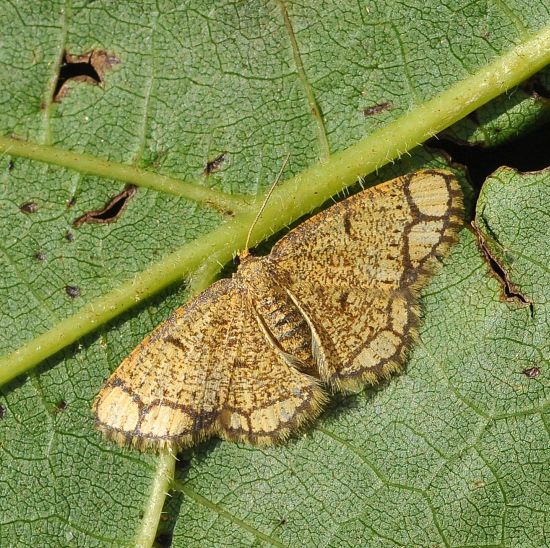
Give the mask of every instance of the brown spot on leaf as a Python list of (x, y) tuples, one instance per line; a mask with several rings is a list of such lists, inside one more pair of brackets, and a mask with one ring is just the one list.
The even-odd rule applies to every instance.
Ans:
[(38, 205), (34, 202), (26, 202), (20, 206), (20, 211), (26, 214), (32, 214), (37, 212), (38, 210)]
[(222, 166), (225, 161), (225, 153), (222, 153), (213, 159), (207, 162), (204, 170), (204, 174), (208, 176), (212, 173), (220, 170)]
[(372, 105), (363, 109), (363, 113), (365, 117), (369, 117), (380, 113), (386, 110), (393, 108), (393, 103), (386, 101), (388, 102), (377, 103), (379, 104)]
[(534, 378), (538, 377), (540, 373), (540, 368), (536, 367), (530, 367), (532, 368), (527, 368), (522, 370), (522, 372), (526, 377), (531, 379)]
[(90, 211), (78, 218), (73, 222), (73, 226), (77, 228), (86, 223), (104, 224), (114, 222), (118, 219), (127, 206), (129, 200), (136, 192), (136, 187), (133, 185), (127, 185), (123, 191), (114, 197), (102, 208)]
[(68, 296), (72, 298), (77, 298), (80, 294), (80, 290), (78, 286), (74, 286), (69, 285), (65, 286), (65, 290)]
[(58, 102), (67, 94), (68, 88), (67, 83), (70, 81), (82, 82), (94, 85), (102, 85), (105, 80), (105, 74), (115, 65), (120, 63), (120, 59), (113, 54), (102, 50), (94, 50), (81, 55), (76, 55), (65, 52), (62, 63), (59, 70), (58, 78), (53, 95), (53, 101)]

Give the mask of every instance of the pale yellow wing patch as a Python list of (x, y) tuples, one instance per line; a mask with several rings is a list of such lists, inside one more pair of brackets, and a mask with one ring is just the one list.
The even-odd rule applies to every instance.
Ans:
[(404, 360), (406, 350), (416, 334), (418, 319), (418, 292), (436, 263), (436, 257), (443, 255), (454, 241), (462, 218), (461, 192), (457, 181), (448, 173), (437, 171), (425, 171), (391, 181), (355, 195), (305, 222), (277, 243), (269, 256), (276, 278), (288, 289), (310, 325), (313, 335), (313, 342), (321, 379), (340, 389), (356, 389), (367, 383), (373, 383), (399, 370)]

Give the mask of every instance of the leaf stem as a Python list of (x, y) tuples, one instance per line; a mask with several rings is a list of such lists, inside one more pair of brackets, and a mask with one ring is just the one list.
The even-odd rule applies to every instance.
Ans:
[[(506, 90), (520, 83), (550, 62), (550, 25), (529, 40), (496, 59), (471, 76), (465, 79), (347, 149), (308, 169), (275, 188), (271, 198), (251, 233), (250, 246), (255, 245), (321, 204), (338, 192), (431, 137)], [(154, 294), (196, 270), (204, 261), (213, 259), (223, 265), (238, 251), (244, 249), (247, 232), (253, 221), (260, 201), (241, 208), (236, 216), (213, 231), (185, 245), (114, 290), (84, 306), (82, 310), (0, 360), (0, 385), (25, 372), (64, 347), (112, 319), (138, 302)], [(197, 187), (197, 193), (207, 189)]]
[(156, 473), (153, 480), (142, 520), (135, 541), (136, 548), (150, 548), (153, 544), (155, 540), (160, 519), (166, 497), (174, 479), (175, 465), (176, 456), (170, 448), (159, 452)]
[(75, 152), (52, 146), (33, 143), (5, 136), (0, 136), (0, 153), (26, 158), (74, 170), (78, 172), (136, 185), (171, 194), (211, 206), (221, 211), (235, 213), (248, 205), (254, 198), (229, 194), (197, 184), (185, 182), (181, 180), (149, 171), (130, 165), (111, 161), (85, 154)]

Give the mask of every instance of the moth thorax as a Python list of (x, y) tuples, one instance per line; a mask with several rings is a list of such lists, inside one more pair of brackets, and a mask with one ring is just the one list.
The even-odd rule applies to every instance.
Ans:
[(264, 257), (256, 257), (247, 253), (239, 255), (240, 264), (235, 275), (236, 282), (249, 289), (261, 285), (272, 277), (269, 269)]
[(246, 293), (251, 306), (260, 319), (260, 323), (269, 338), (275, 341), (275, 344), (295, 360), (295, 365), (302, 369), (309, 370), (313, 367), (313, 358), (311, 348), (311, 332), (297, 305), (293, 301), (274, 271), (268, 260), (262, 257), (253, 257), (249, 255), (242, 260), (241, 265), (236, 275), (239, 284)]

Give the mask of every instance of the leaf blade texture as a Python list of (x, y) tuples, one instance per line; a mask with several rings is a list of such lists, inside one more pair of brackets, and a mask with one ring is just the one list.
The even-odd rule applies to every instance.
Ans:
[[(5, 4), (4, 45), (0, 52), (1, 134), (141, 167), (227, 192), (254, 196), (272, 181), (289, 151), (294, 174), (319, 160), (325, 149), (319, 136), (319, 116), (332, 154), (406, 114), (545, 29), (550, 18), (543, 3), (531, 1), (502, 5), (406, 6), (393, 2), (374, 4), (369, 12), (353, 2), (286, 6), (298, 49), (294, 50), (279, 4), (193, 3), (184, 7), (150, 2), (137, 11), (131, 2), (79, 4), (40, 1)], [(426, 412), (440, 438), (433, 448), (400, 423), (405, 418), (398, 404), (410, 397), (423, 409), (419, 392), (396, 383), (367, 407), (368, 394), (342, 403), (322, 427), (333, 436), (324, 441), (321, 429), (282, 455), (214, 445), (202, 448), (176, 486), (175, 525), (167, 529), (174, 546), (214, 544), (228, 538), (237, 544), (314, 542), (329, 545), (353, 539), (385, 545), (393, 542), (502, 542), (540, 546), (543, 522), (537, 473), (546, 434), (539, 413), (499, 420), (486, 432), (470, 404), (485, 414), (493, 398), (500, 414), (510, 404), (520, 414), (539, 404), (538, 390), (527, 384), (526, 396), (494, 394), (487, 388), (494, 381), (487, 370), (482, 385), (472, 376), (473, 393), (456, 390), (456, 400), (437, 395), (445, 378), (435, 366), (420, 380), (448, 412), (448, 422)], [(89, 406), (101, 383), (141, 338), (190, 295), (174, 287), (52, 357), (34, 371), (2, 388), (0, 430), (0, 543), (18, 545), (40, 537), (43, 545), (133, 546), (156, 472), (155, 457), (112, 449), (93, 430)], [(218, 227), (225, 217), (218, 210), (173, 196), (141, 188), (114, 224), (71, 226), (86, 211), (98, 210), (124, 189), (122, 183), (4, 154), (0, 159), (1, 353), (12, 351), (175, 250)], [(435, 288), (465, 281), (463, 300), (474, 304), (480, 328), (487, 332), (484, 315), (500, 308), (498, 281), (489, 278), (468, 234), (455, 254), (463, 270), (443, 270)], [(52, 101), (63, 50), (79, 55), (95, 48), (113, 52), (121, 62), (106, 74), (102, 86), (72, 81), (59, 104)], [(432, 485), (422, 473), (441, 463), (437, 454), (474, 441), (478, 431), (488, 451), (452, 457), (464, 466), (434, 473)], [(445, 161), (421, 148), (394, 166), (395, 175), (423, 167), (445, 167)], [(437, 291), (427, 290), (425, 333), (435, 330), (445, 304)], [(471, 500), (484, 510), (475, 528), (450, 520), (464, 501), (471, 516)], [(345, 446), (360, 439), (388, 450), (360, 456)], [(507, 450), (512, 462), (524, 462), (524, 487), (502, 463)], [(205, 177), (206, 164), (226, 152), (222, 169)], [(394, 508), (405, 492), (407, 519), (402, 526)], [(383, 420), (362, 411), (395, 418), (395, 426), (381, 436)], [(530, 320), (524, 310), (506, 318), (524, 328)], [(369, 495), (379, 497), (377, 509), (356, 504)], [(359, 433), (353, 423), (357, 415), (373, 419)], [(312, 90), (320, 114), (313, 117), (306, 89)], [(366, 117), (364, 110), (383, 103), (391, 107)], [(426, 456), (417, 460), (401, 447), (417, 447)], [(368, 459), (392, 484), (384, 483), (363, 458)], [(484, 288), (483, 307), (473, 286), (474, 281)], [(471, 480), (485, 482), (470, 499)], [(502, 488), (509, 500), (517, 496), (521, 506), (505, 505)], [(437, 353), (454, 346), (438, 338)], [(528, 272), (515, 283), (535, 285)], [(545, 315), (536, 316), (539, 336), (545, 325)], [(65, 287), (79, 287), (79, 296), (69, 297)], [(21, 205), (35, 203), (35, 212), (21, 212)], [(416, 515), (424, 517), (422, 531), (413, 523)], [(303, 75), (296, 69), (296, 52), (303, 63)], [(459, 486), (453, 499), (445, 485)], [(487, 466), (507, 472), (493, 477)], [(456, 363), (450, 370), (451, 381), (458, 376)], [(392, 486), (411, 482), (409, 491)], [(532, 366), (528, 353), (521, 366)], [(346, 493), (338, 500), (326, 493)], [(529, 520), (531, 509), (541, 520)], [(429, 502), (416, 488), (429, 493)], [(469, 473), (459, 482), (461, 469)]]

